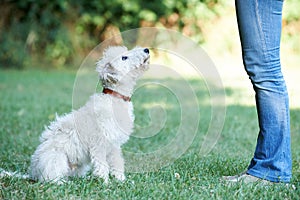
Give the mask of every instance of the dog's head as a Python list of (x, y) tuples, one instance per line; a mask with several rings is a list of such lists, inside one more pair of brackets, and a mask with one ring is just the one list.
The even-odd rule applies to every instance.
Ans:
[(149, 49), (145, 48), (137, 47), (131, 50), (127, 50), (127, 48), (122, 46), (112, 46), (105, 50), (103, 54), (103, 58), (97, 62), (97, 66), (96, 70), (99, 72), (99, 76), (102, 81), (104, 87), (112, 88), (129, 79), (132, 81), (134, 81), (142, 75), (144, 71), (148, 69), (150, 55), (149, 54)]

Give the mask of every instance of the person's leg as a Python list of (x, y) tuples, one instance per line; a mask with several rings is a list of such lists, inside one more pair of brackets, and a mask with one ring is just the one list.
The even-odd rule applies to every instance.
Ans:
[(290, 138), (290, 124), (289, 114), (288, 95), (284, 79), (281, 71), (280, 54), (280, 44), (282, 16), (282, 8), (283, 0), (236, 0), (236, 11), (241, 42), (244, 65), (255, 90), (257, 111), (260, 131), (258, 136), (256, 149), (252, 160), (248, 168), (247, 173), (253, 176), (275, 182), (289, 182), (291, 177), (291, 170), (292, 166), (291, 161)]

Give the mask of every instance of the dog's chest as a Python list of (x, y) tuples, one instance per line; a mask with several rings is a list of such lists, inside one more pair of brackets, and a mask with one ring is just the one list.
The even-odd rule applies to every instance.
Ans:
[(107, 139), (108, 139), (112, 142), (117, 145), (121, 145), (125, 143), (128, 139), (133, 130), (134, 124), (134, 119), (133, 106), (131, 102), (126, 102), (121, 99), (117, 99), (109, 96), (105, 96), (95, 110), (96, 116), (96, 122), (101, 129), (103, 129), (103, 133)]

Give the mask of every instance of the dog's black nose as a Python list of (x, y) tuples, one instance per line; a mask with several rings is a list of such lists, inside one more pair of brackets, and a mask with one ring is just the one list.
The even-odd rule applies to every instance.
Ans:
[(146, 48), (144, 50), (145, 53), (149, 54), (149, 50), (150, 49)]

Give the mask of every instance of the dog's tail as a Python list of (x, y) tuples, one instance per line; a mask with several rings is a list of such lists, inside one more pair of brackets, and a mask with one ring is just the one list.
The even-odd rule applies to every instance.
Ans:
[(10, 172), (5, 170), (1, 168), (0, 169), (0, 178), (7, 177), (13, 177), (23, 179), (28, 179), (29, 177), (30, 176), (26, 174), (22, 174), (18, 172)]

